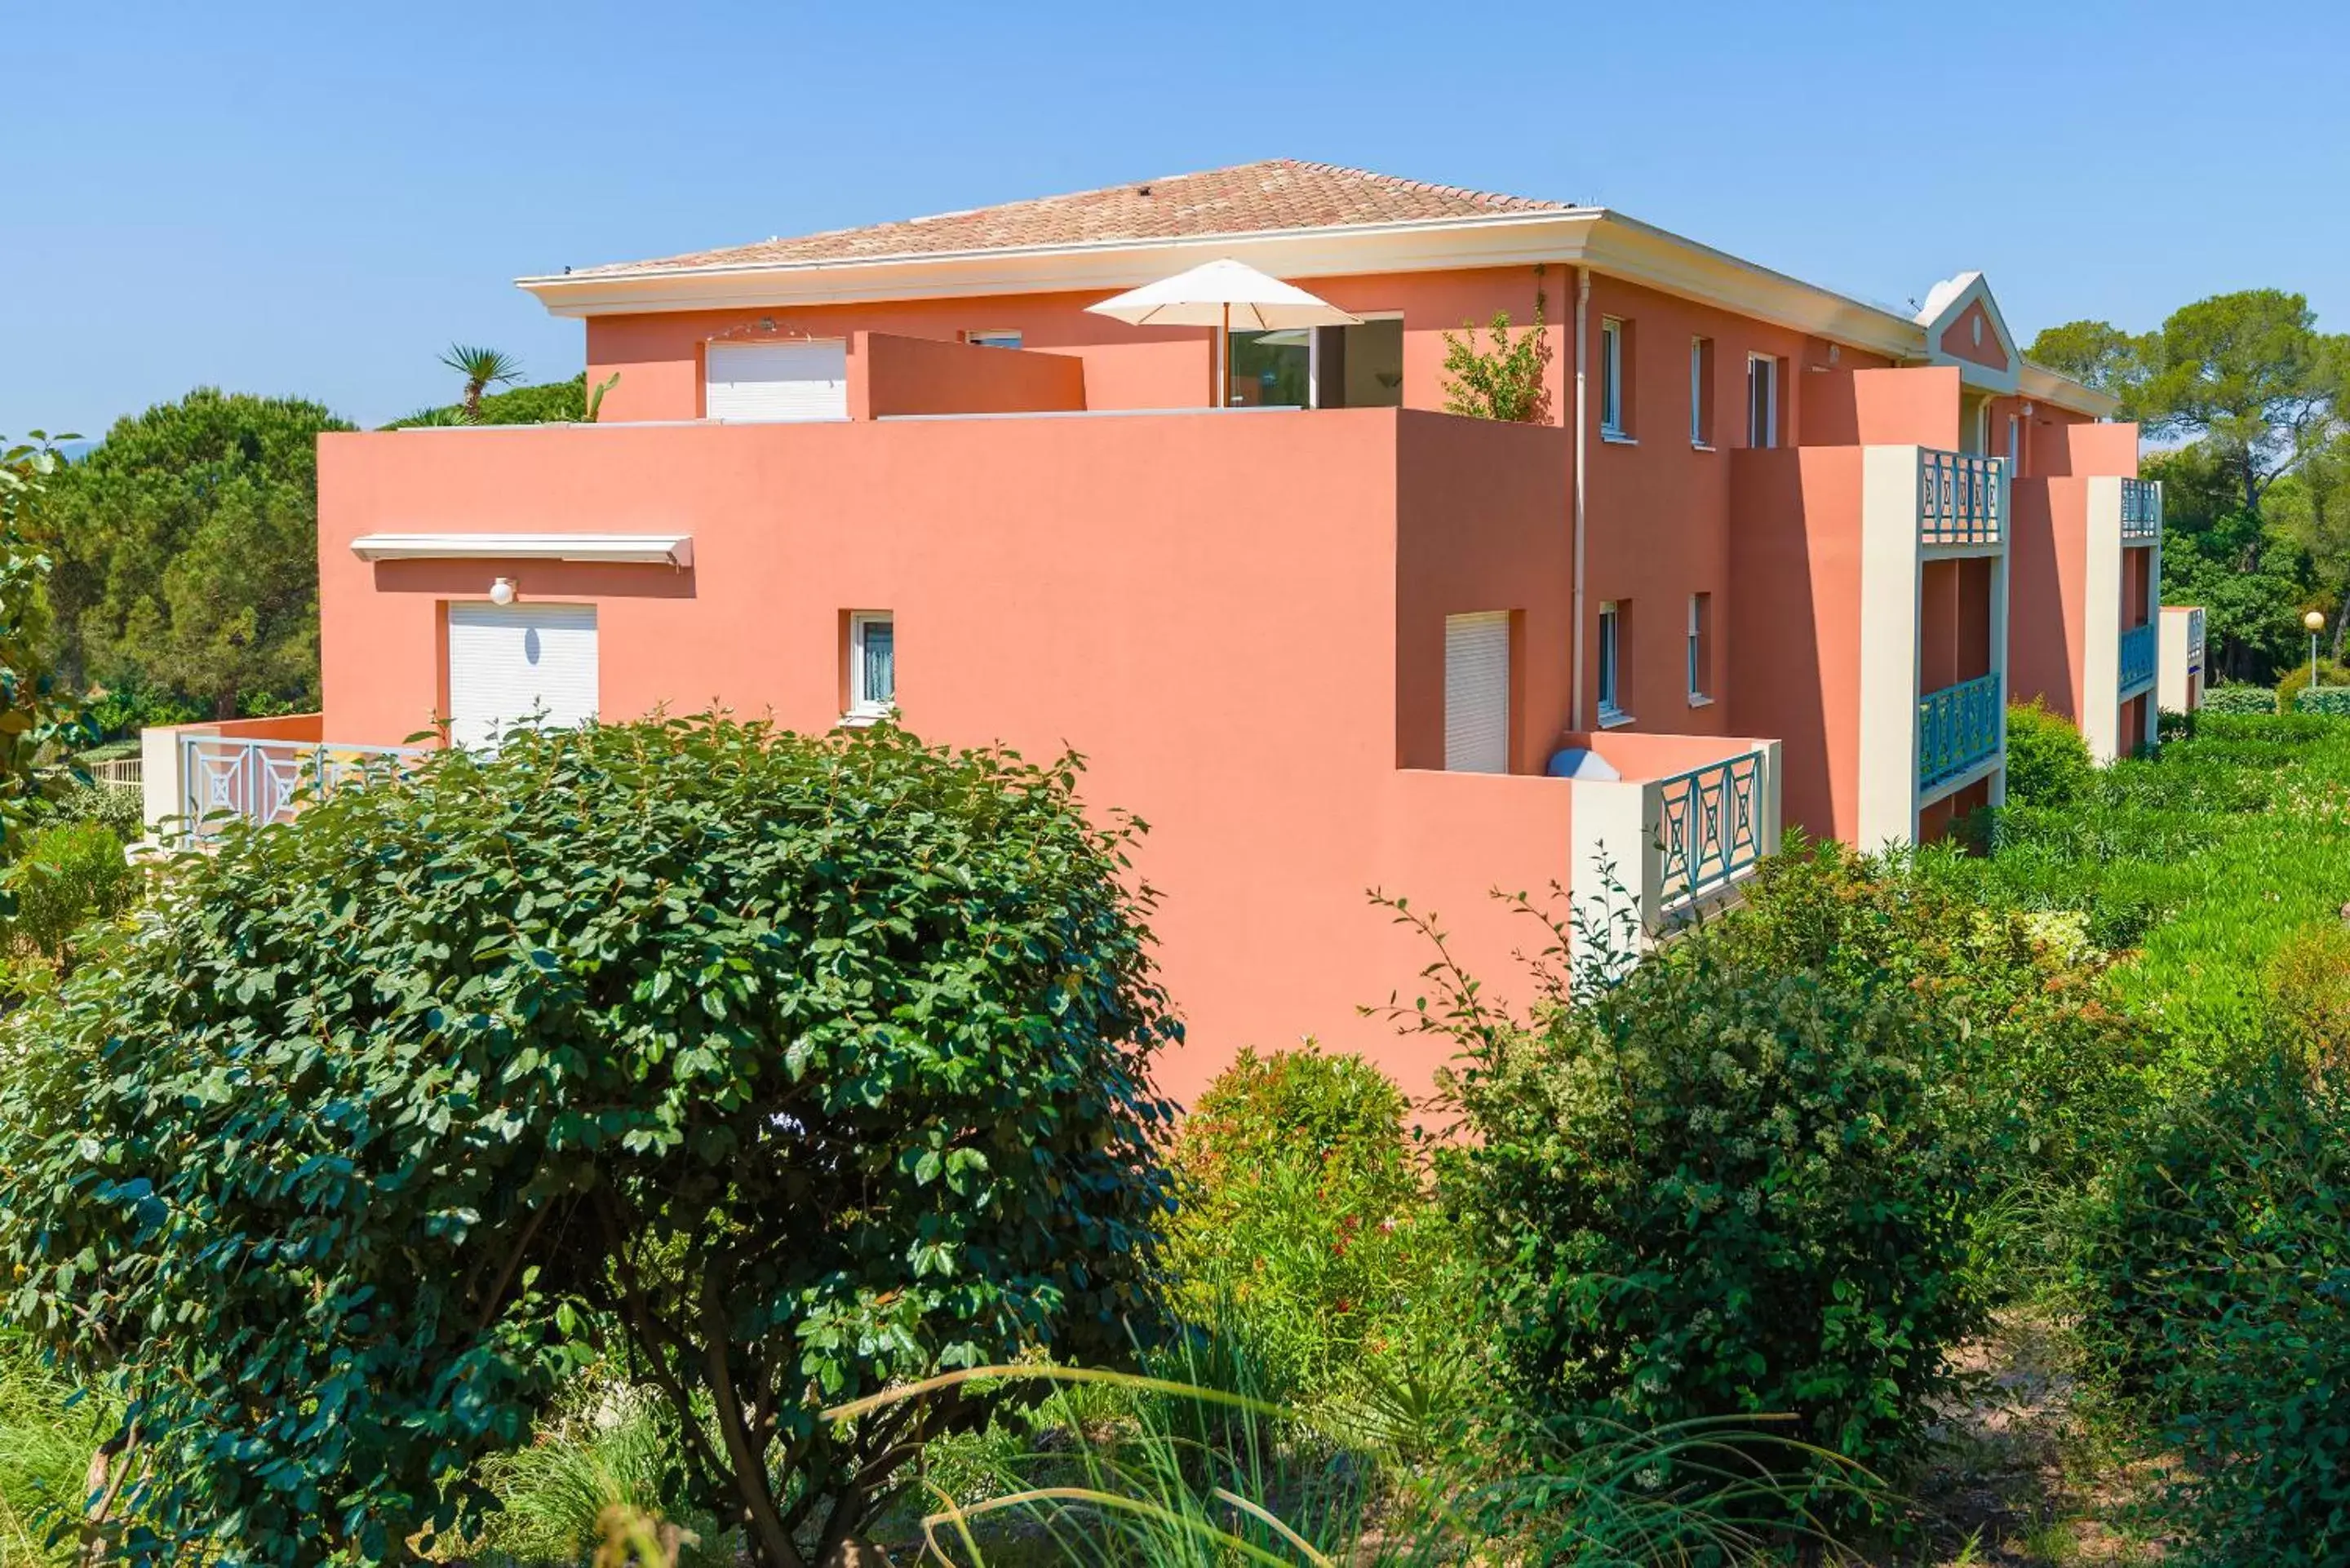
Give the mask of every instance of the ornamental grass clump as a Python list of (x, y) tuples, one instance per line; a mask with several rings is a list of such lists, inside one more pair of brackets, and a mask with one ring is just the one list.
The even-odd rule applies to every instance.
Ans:
[(478, 1536), (494, 1500), (480, 1461), (525, 1441), (570, 1374), (601, 1361), (668, 1410), (683, 1506), (712, 1516), (767, 1568), (846, 1561), (928, 1437), (976, 1425), (1016, 1388), (962, 1385), (835, 1421), (824, 1408), (941, 1371), (1038, 1355), (1113, 1362), (1148, 1337), (1158, 1231), (1172, 1200), (1156, 1153), (1167, 1113), (1147, 1077), (1153, 1052), (1179, 1033), (1149, 959), (1149, 894), (1128, 890), (1128, 822), (1089, 823), (1076, 802), (1077, 763), (929, 748), (892, 726), (814, 738), (712, 716), (512, 735), (494, 757), (443, 751), (406, 780), (340, 788), (283, 827), (226, 830), (213, 854), (182, 858), (133, 929), (14, 1023), (16, 1072), (0, 1091), (0, 1264), (8, 1316), (60, 1356), (63, 1371), (125, 1400), (113, 1474), (137, 1477), (101, 1529), (116, 1551), (284, 1563), (380, 1558)]

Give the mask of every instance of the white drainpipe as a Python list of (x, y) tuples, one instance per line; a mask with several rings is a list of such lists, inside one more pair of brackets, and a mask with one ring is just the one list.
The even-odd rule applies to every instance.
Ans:
[(1575, 269), (1574, 418), (1573, 564), (1571, 670), (1571, 728), (1579, 732), (1585, 730), (1586, 530), (1586, 397), (1588, 270), (1579, 265)]

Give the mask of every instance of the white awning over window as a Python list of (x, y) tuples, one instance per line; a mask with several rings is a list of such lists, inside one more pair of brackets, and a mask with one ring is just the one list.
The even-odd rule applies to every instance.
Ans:
[(363, 561), (477, 559), (662, 564), (682, 568), (692, 566), (691, 535), (685, 534), (617, 535), (613, 534), (415, 533), (364, 535), (351, 541), (351, 551)]

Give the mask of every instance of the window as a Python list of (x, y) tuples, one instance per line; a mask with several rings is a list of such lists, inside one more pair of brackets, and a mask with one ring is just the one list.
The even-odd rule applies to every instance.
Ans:
[(2017, 415), (2010, 414), (2007, 421), (2007, 456), (2012, 473), (2020, 472), (2022, 421)]
[(847, 419), (847, 345), (841, 338), (767, 343), (710, 343), (705, 349), (704, 416), (712, 420), (741, 421), (798, 421)]
[(1401, 408), (1402, 404), (1403, 355), (1403, 321), (1400, 316), (1367, 316), (1358, 324), (1315, 328), (1310, 369), (1315, 408)]
[(1023, 334), (1017, 330), (1001, 329), (972, 330), (963, 333), (963, 340), (967, 345), (979, 347), (1018, 349), (1023, 347)]
[(1598, 711), (1602, 726), (1629, 722), (1629, 717), (1622, 708), (1622, 696), (1627, 684), (1625, 664), (1626, 643), (1625, 632), (1629, 608), (1628, 602), (1603, 602), (1599, 608), (1598, 631)]
[(1778, 445), (1778, 360), (1767, 355), (1750, 354), (1748, 367), (1747, 411), (1748, 415), (1747, 445), (1757, 448), (1771, 448)]
[(1353, 326), (1235, 331), (1231, 334), (1227, 404), (1233, 407), (1355, 408), (1402, 406), (1403, 324), (1399, 317), (1370, 317)]
[(1690, 596), (1687, 639), (1688, 689), (1690, 704), (1696, 706), (1711, 701), (1711, 593), (1697, 593)]
[(887, 716), (895, 704), (894, 620), (889, 612), (856, 612), (850, 617), (848, 717), (868, 720)]
[(1627, 324), (1617, 318), (1603, 317), (1600, 334), (1600, 379), (1599, 402), (1602, 436), (1628, 440), (1627, 369)]
[(1711, 448), (1713, 444), (1713, 344), (1711, 338), (1700, 337), (1691, 340), (1690, 362), (1690, 438), (1694, 446)]
[(598, 716), (599, 670), (597, 610), (593, 605), (508, 604), (454, 601), (447, 604), (445, 635), (451, 744), (478, 751), (495, 751), (511, 730), (525, 725), (573, 726)]
[(1444, 681), (1445, 769), (1501, 774), (1509, 772), (1510, 614), (1505, 610), (1446, 616)]

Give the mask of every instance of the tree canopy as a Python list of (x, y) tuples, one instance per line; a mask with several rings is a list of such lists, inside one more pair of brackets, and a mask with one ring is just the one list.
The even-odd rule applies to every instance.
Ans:
[(2273, 289), (2253, 289), (2208, 297), (2178, 308), (2154, 332), (2134, 337), (2106, 322), (2084, 320), (2043, 329), (2026, 357), (2122, 398), (2124, 416), (2138, 421), (2151, 436), (2204, 441), (2232, 478), (2245, 509), (2257, 514), (2266, 490), (2329, 432), (2350, 366), (2350, 337), (2321, 333), (2304, 296)]
[(40, 513), (51, 501), (62, 462), (57, 450), (45, 433), (36, 431), (28, 442), (14, 444), (0, 436), (0, 850), (14, 850), (27, 825), (38, 789), (33, 768), (45, 747), (79, 732), (72, 705), (64, 699), (45, 649), (48, 613), (46, 588), (52, 564), (31, 536), (43, 526)]
[(308, 698), (317, 685), (316, 439), (322, 431), (352, 429), (317, 403), (204, 389), (118, 421), (96, 451), (59, 472), (44, 512), (42, 535), (58, 559), (52, 588), (58, 662), (70, 676), (101, 684), (152, 680), (197, 697), (218, 717), (231, 717), (251, 697)]
[(512, 736), (494, 758), (442, 751), (399, 784), (341, 788), (284, 827), (234, 829), (173, 870), (173, 894), (11, 1026), (14, 1070), (0, 1088), (0, 1266), (8, 1314), (83, 1376), (123, 1396), (136, 1526), (157, 1554), (286, 1563), (389, 1556), (414, 1532), (469, 1528), (487, 1503), (473, 1459), (524, 1441), (558, 1382), (591, 1353), (619, 1359), (670, 1411), (693, 1501), (742, 1527), (755, 1562), (777, 1568), (847, 1556), (921, 1438), (978, 1425), (1007, 1390), (968, 1386), (832, 1419), (823, 1412), (928, 1376), (1037, 1354), (1115, 1361), (1144, 1328), (1168, 1185), (1154, 1151), (1167, 1111), (1148, 1087), (1152, 1052), (1178, 1033), (1149, 958), (1148, 895), (1127, 890), (1124, 822), (1097, 828), (1077, 809), (1076, 764), (927, 748), (892, 726), (815, 739), (708, 717)]
[(2028, 358), (2121, 398), (2123, 417), (2137, 420), (2153, 440), (2180, 443), (2147, 455), (2143, 472), (2165, 483), (2164, 600), (2204, 606), (2217, 668), (2231, 678), (2263, 680), (2298, 657), (2303, 609), (2324, 607), (2334, 620), (2339, 654), (2344, 607), (2350, 605), (2350, 336), (2323, 333), (2303, 296), (2277, 289), (2253, 289), (2212, 296), (2178, 307), (2154, 331), (2133, 335), (2106, 321), (2078, 320), (2042, 330), (2028, 349)]

